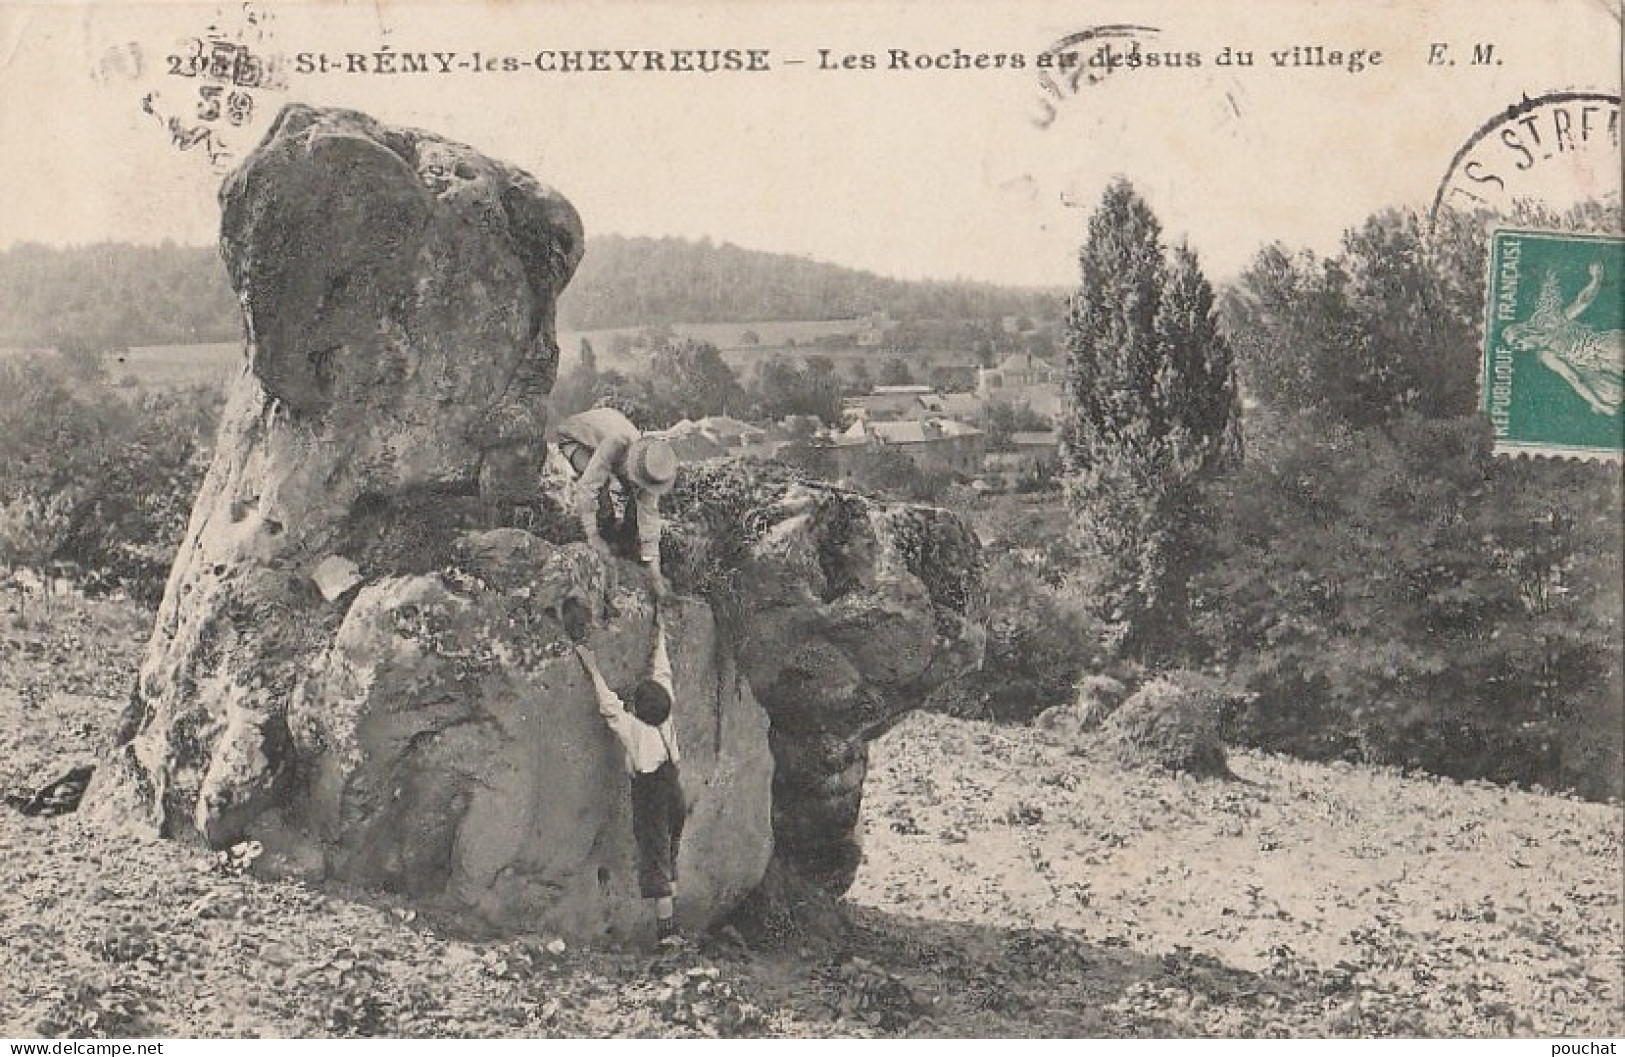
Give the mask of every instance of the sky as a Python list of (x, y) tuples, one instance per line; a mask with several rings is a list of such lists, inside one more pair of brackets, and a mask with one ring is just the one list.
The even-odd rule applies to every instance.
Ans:
[[(1150, 1), (805, 3), (680, 0), (675, 2), (366, 4), (0, 3), (0, 242), (212, 241), (219, 221), (214, 191), (287, 101), (358, 108), (383, 121), (430, 129), (523, 167), (573, 200), (591, 233), (699, 238), (824, 260), (904, 278), (966, 278), (1015, 285), (1072, 285), (1089, 214), (1112, 178), (1129, 178), (1156, 211), (1170, 240), (1187, 239), (1213, 276), (1233, 275), (1267, 241), (1333, 252), (1343, 230), (1386, 205), (1428, 206), (1471, 134), (1511, 106), (1558, 91), (1620, 95), (1620, 16), (1616, 3), (1576, 0), (1154, 2)], [(1610, 141), (1604, 111), (1585, 115), (1589, 135), (1524, 173), (1496, 136), (1477, 149), (1514, 187), (1541, 198), (1619, 192), (1618, 107)], [(254, 108), (242, 125), (198, 119), (205, 79), (184, 76), (190, 40), (212, 34), (278, 67), (282, 82), (245, 91)], [(661, 50), (760, 49), (765, 72), (562, 72), (532, 67), (539, 54), (595, 49)], [(1117, 25), (1141, 27), (1112, 41), (1119, 53), (1198, 55), (1202, 65), (1117, 67), (1048, 92), (1036, 57), (1067, 37)], [(397, 54), (455, 53), (454, 65), (512, 57), (522, 69), (408, 74), (347, 72), (352, 52), (374, 67), (384, 47)], [(894, 68), (892, 48), (925, 57), (989, 54), (985, 69)], [(178, 150), (163, 120), (214, 131), (221, 158), (212, 164), (203, 145)], [(1254, 53), (1251, 68), (1217, 64), (1224, 48)], [(1099, 37), (1072, 49), (1086, 60), (1098, 55)], [(1488, 62), (1471, 62), (1473, 45), (1493, 44)]]

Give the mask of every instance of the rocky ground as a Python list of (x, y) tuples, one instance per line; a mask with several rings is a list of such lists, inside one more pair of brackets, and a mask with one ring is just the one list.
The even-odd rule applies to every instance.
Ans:
[[(579, 951), (547, 936), (483, 943), (446, 936), (403, 906), (359, 893), (253, 880), (231, 856), (91, 830), (74, 817), (32, 818), (0, 808), (0, 1035), (17, 1036), (915, 1036), (1616, 1035), (1625, 1033), (1619, 807), (1240, 752), (1230, 758), (1238, 783), (1121, 771), (1095, 757), (1091, 743), (1060, 734), (915, 715), (875, 746), (864, 816), (867, 859), (848, 900), (856, 928), (840, 950), (750, 950), (728, 937), (709, 938), (675, 954)], [(143, 619), (120, 606), (63, 602), (20, 621), (13, 600), (0, 617), (0, 788), (10, 791), (46, 780), (91, 757), (112, 726), (147, 635)]]

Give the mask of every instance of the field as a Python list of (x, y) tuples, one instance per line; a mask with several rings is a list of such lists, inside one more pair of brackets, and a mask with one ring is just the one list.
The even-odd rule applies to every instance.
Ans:
[[(482, 943), (445, 936), (387, 898), (253, 879), (197, 848), (89, 828), (79, 817), (30, 818), (0, 807), (0, 974), (0, 1034), (31, 1036), (692, 1036), (1600, 1036), (1625, 1034), (1619, 807), (1236, 751), (1230, 764), (1242, 781), (1222, 783), (1114, 769), (1079, 736), (915, 715), (874, 746), (864, 813), (867, 859), (847, 902), (855, 926), (848, 943), (832, 948), (752, 950), (722, 935), (669, 955), (579, 951), (544, 936)], [(49, 611), (0, 605), (0, 787), (36, 785), (93, 756), (107, 737), (146, 639), (146, 619), (123, 605), (56, 599)]]
[[(130, 347), (122, 352), (105, 356), (103, 366), (108, 383), (121, 388), (143, 387), (150, 389), (222, 386), (230, 374), (242, 365), (243, 345), (237, 342), (224, 343)], [(0, 358), (30, 354), (48, 354), (51, 350), (0, 348)]]
[[(871, 376), (876, 375), (885, 362), (900, 355), (877, 347), (854, 347), (834, 349), (807, 347), (764, 347), (733, 348), (722, 352), (722, 357), (741, 379), (749, 379), (754, 366), (770, 359), (788, 357), (797, 367), (807, 356), (819, 356), (829, 360), (839, 375), (850, 377), (859, 363), (866, 366)], [(916, 381), (924, 383), (931, 368), (941, 366), (959, 367), (969, 371), (976, 366), (975, 356), (965, 351), (914, 349), (901, 356)]]
[[(743, 337), (748, 331), (758, 335), (760, 347), (774, 348), (793, 343), (797, 346), (810, 345), (820, 338), (843, 334), (855, 334), (859, 327), (858, 320), (834, 320), (830, 321), (773, 321), (749, 323), (739, 322), (700, 324), (675, 324), (671, 329), (675, 334), (712, 344), (725, 352), (748, 347)], [(589, 331), (559, 331), (558, 338), (565, 362), (571, 362), (577, 355), (581, 339), (589, 339), (600, 358), (604, 357), (617, 334), (634, 337), (640, 333), (642, 328), (631, 327)]]
[(131, 347), (125, 354), (109, 357), (105, 365), (109, 380), (116, 384), (129, 376), (147, 388), (172, 388), (196, 386), (220, 387), (230, 373), (241, 366), (243, 351), (242, 343), (220, 343), (213, 344)]
[[(798, 367), (806, 356), (817, 355), (830, 360), (840, 374), (848, 376), (859, 362), (875, 374), (883, 362), (895, 355), (877, 346), (860, 347), (849, 343), (839, 347), (818, 347), (816, 340), (837, 335), (854, 335), (860, 327), (856, 320), (699, 324), (676, 324), (672, 329), (675, 335), (715, 344), (723, 359), (741, 380), (747, 383), (755, 366), (772, 358), (785, 358)], [(639, 331), (635, 329), (584, 332), (560, 331), (561, 370), (578, 361), (581, 339), (586, 338), (593, 346), (601, 368), (628, 368), (635, 364), (610, 354), (616, 335), (635, 336)], [(935, 366), (974, 366), (975, 358), (970, 352), (959, 350), (914, 349), (903, 355), (912, 372), (923, 381), (925, 373)], [(761, 340), (756, 344), (745, 344), (741, 335), (752, 330)]]

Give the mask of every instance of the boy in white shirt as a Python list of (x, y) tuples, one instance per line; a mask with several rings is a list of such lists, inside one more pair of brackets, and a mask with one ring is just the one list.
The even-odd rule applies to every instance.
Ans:
[(601, 715), (623, 747), (631, 787), (634, 836), (638, 847), (640, 891), (644, 898), (655, 900), (657, 936), (662, 943), (675, 942), (674, 906), (679, 845), (686, 818), (686, 808), (678, 767), (680, 756), (671, 717), (673, 702), (672, 675), (661, 612), (657, 605), (655, 615), (655, 641), (648, 676), (633, 689), (631, 711), (605, 682), (589, 647), (578, 644), (575, 651), (594, 687)]

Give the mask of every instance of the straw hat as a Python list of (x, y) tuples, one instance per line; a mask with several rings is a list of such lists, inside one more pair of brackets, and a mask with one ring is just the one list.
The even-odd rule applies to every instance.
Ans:
[(662, 439), (651, 437), (641, 437), (628, 448), (626, 460), (627, 475), (633, 484), (644, 490), (658, 494), (666, 491), (673, 485), (678, 465), (675, 454), (669, 443)]

